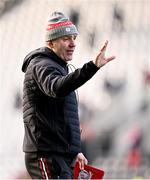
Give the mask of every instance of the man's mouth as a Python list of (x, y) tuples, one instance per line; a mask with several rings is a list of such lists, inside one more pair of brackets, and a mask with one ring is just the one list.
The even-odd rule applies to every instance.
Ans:
[(73, 54), (74, 50), (67, 50), (67, 53), (71, 55)]

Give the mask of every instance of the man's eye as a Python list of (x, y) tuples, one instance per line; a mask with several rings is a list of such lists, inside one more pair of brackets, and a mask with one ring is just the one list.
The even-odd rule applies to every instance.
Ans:
[(68, 37), (65, 37), (62, 39), (67, 40), (68, 40)]
[(72, 39), (76, 40), (77, 38), (77, 36), (73, 36), (75, 37)]

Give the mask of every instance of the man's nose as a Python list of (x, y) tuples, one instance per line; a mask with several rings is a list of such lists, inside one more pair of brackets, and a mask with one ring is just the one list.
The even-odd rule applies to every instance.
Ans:
[(72, 39), (71, 38), (70, 43), (69, 45), (72, 47), (75, 47), (76, 45), (76, 43), (74, 39)]

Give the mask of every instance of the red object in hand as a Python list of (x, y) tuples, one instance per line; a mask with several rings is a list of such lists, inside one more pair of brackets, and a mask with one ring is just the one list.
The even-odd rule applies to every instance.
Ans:
[(102, 179), (104, 175), (104, 171), (100, 169), (98, 169), (89, 165), (84, 165), (84, 170), (80, 170), (78, 161), (75, 165), (74, 170), (74, 179), (81, 179), (79, 180), (85, 179), (89, 179), (87, 180), (93, 179), (97, 179), (101, 180)]

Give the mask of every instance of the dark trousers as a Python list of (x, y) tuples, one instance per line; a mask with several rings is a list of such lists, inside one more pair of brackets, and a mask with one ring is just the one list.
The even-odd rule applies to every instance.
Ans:
[(25, 162), (26, 168), (28, 172), (32, 179), (73, 179), (73, 165), (72, 167), (73, 159), (71, 158), (65, 157), (58, 155), (43, 156), (39, 155), (36, 153), (25, 153)]

